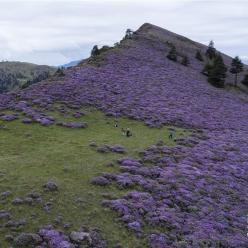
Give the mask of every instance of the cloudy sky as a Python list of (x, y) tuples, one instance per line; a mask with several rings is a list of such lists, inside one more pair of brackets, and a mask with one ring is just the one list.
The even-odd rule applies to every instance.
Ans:
[(135, 30), (144, 23), (148, 22), (159, 26), (205, 44), (208, 44), (209, 40), (214, 39), (217, 49), (232, 56), (238, 55), (248, 64), (248, 0), (148, 0), (106, 0), (10, 0), (0, 0), (0, 60), (26, 61), (41, 64), (58, 65), (87, 57), (93, 45), (111, 45), (120, 40), (124, 35), (125, 29), (130, 28)]

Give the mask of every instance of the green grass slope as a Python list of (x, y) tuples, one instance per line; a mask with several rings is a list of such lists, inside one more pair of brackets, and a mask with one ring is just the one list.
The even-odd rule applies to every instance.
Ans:
[[(141, 150), (161, 140), (170, 146), (176, 145), (174, 141), (168, 139), (169, 134), (168, 127), (159, 128), (148, 128), (141, 122), (124, 118), (118, 118), (119, 126), (115, 127), (115, 118), (106, 117), (103, 113), (89, 108), (82, 109), (86, 115), (78, 119), (57, 115), (60, 119), (73, 121), (78, 120), (88, 122), (88, 127), (84, 129), (71, 129), (54, 125), (46, 127), (35, 124), (23, 125), (20, 120), (9, 122), (0, 121), (0, 167), (0, 192), (10, 191), (11, 195), (5, 199), (0, 199), (0, 210), (6, 210), (10, 212), (13, 220), (20, 220), (25, 219), (27, 225), (13, 230), (4, 226), (5, 221), (0, 219), (0, 247), (8, 247), (8, 243), (4, 239), (5, 235), (12, 233), (29, 232), (37, 231), (40, 226), (48, 224), (54, 224), (56, 229), (68, 232), (76, 230), (83, 225), (99, 228), (108, 243), (108, 247), (112, 247), (119, 242), (125, 247), (146, 247), (146, 240), (142, 241), (120, 224), (114, 221), (114, 213), (101, 205), (102, 199), (119, 197), (127, 192), (127, 190), (119, 190), (114, 185), (103, 187), (95, 186), (90, 183), (91, 178), (105, 172), (119, 172), (116, 160), (122, 157), (138, 158)], [(107, 153), (98, 153), (95, 148), (88, 145), (92, 142), (99, 144), (118, 144), (124, 146), (127, 154)], [(44, 202), (40, 204), (31, 205), (25, 204), (13, 205), (12, 200), (17, 197), (23, 197), (33, 191), (40, 193)], [(58, 192), (45, 193), (42, 187), (48, 180), (54, 180), (58, 185)], [(175, 134), (177, 138), (186, 136), (190, 134), (189, 130), (175, 128)], [(133, 136), (128, 138), (122, 134), (121, 127), (125, 128), (129, 127), (133, 131)], [(51, 211), (44, 211), (45, 203), (51, 203)], [(63, 224), (74, 224), (66, 230)], [(55, 218), (61, 218), (60, 223), (56, 223)]]

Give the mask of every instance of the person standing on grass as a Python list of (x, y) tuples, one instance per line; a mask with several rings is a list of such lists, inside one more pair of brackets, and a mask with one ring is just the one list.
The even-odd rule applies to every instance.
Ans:
[(118, 122), (116, 120), (115, 125), (116, 129), (118, 126)]
[(132, 134), (129, 128), (127, 128), (126, 132), (126, 136), (129, 137), (133, 136), (132, 135)]
[(126, 133), (125, 129), (123, 128), (120, 130), (122, 131), (122, 135), (125, 135)]

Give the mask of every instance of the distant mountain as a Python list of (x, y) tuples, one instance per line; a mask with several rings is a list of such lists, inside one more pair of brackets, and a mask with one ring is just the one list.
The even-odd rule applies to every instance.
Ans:
[(66, 64), (64, 64), (57, 67), (61, 68), (64, 67), (62, 68), (67, 68), (75, 66), (79, 64), (80, 62), (80, 60), (75, 60), (77, 61), (72, 61)]
[(51, 67), (46, 65), (38, 65), (30, 63), (22, 62), (11, 62), (8, 61), (4, 62), (0, 62), (0, 93), (8, 92), (9, 91), (28, 86), (29, 85), (43, 80), (46, 79), (55, 73), (56, 69), (55, 67)]

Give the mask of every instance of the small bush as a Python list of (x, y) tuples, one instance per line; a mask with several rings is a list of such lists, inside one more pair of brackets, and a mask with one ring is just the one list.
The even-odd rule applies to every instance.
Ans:
[(95, 57), (96, 56), (100, 54), (100, 52), (97, 45), (96, 45), (92, 48), (91, 52), (91, 56)]
[(177, 52), (175, 47), (174, 44), (171, 48), (171, 49), (168, 54), (167, 57), (169, 59), (176, 62), (177, 60)]
[(198, 50), (196, 53), (195, 58), (200, 61), (204, 61), (200, 51)]
[(241, 82), (242, 84), (248, 87), (248, 74), (246, 74)]
[(181, 63), (182, 65), (187, 66), (189, 65), (189, 60), (187, 56), (183, 56)]

